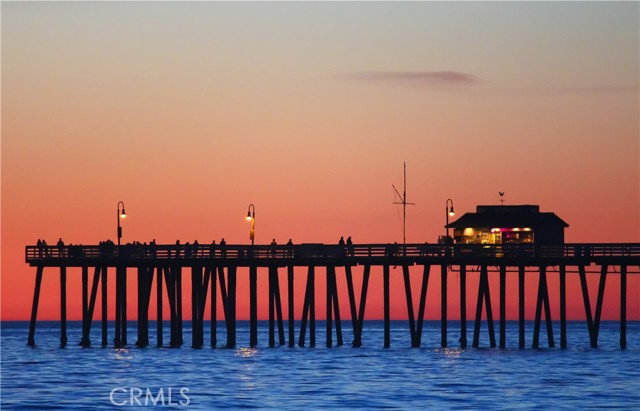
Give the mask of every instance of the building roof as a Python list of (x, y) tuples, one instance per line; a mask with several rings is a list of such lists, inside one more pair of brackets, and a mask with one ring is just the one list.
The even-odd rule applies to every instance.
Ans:
[(477, 206), (477, 213), (466, 213), (457, 220), (449, 224), (447, 228), (514, 228), (516, 227), (537, 229), (544, 226), (557, 226), (568, 227), (568, 224), (554, 213), (550, 212), (540, 212), (538, 205), (511, 205), (507, 206), (495, 205), (488, 206)]

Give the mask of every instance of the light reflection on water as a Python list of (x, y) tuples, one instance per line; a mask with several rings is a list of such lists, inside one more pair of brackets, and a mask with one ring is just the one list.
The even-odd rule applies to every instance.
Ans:
[[(178, 393), (180, 388), (188, 386), (190, 401), (187, 409), (238, 408), (242, 407), (292, 410), (326, 408), (483, 409), (543, 408), (564, 409), (589, 408), (640, 409), (640, 322), (628, 323), (628, 350), (619, 350), (619, 324), (601, 323), (599, 350), (589, 348), (587, 329), (583, 323), (569, 324), (569, 349), (518, 349), (517, 323), (508, 323), (506, 350), (488, 348), (486, 328), (480, 342), (485, 348), (440, 348), (439, 324), (426, 322), (422, 348), (410, 349), (408, 326), (405, 322), (393, 322), (391, 349), (383, 349), (382, 323), (366, 321), (363, 336), (363, 348), (350, 348), (351, 337), (346, 320), (342, 325), (346, 346), (327, 348), (321, 343), (315, 348), (284, 347), (268, 348), (266, 323), (260, 323), (258, 348), (247, 348), (249, 324), (238, 323), (238, 348), (232, 350), (221, 348), (190, 349), (190, 328), (184, 327), (185, 342), (182, 348), (81, 348), (71, 342), (81, 333), (81, 323), (69, 323), (69, 346), (59, 349), (59, 323), (38, 323), (35, 350), (26, 346), (27, 323), (2, 323), (2, 409), (34, 410), (39, 409), (104, 410), (115, 408), (109, 401), (109, 392), (116, 387), (136, 387), (156, 393), (161, 389)], [(458, 341), (453, 320), (450, 329), (450, 345)], [(323, 325), (318, 324), (316, 342), (324, 342)], [(101, 341), (98, 329), (92, 336), (92, 341)], [(531, 328), (529, 323), (527, 340), (530, 345)]]

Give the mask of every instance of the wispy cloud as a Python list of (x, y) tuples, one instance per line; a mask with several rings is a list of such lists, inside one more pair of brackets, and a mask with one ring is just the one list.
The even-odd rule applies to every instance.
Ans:
[(637, 84), (633, 85), (609, 85), (597, 86), (575, 87), (558, 88), (551, 91), (555, 91), (559, 93), (597, 93), (620, 92), (632, 92), (637, 93), (640, 89), (640, 85)]
[(463, 85), (472, 85), (482, 83), (477, 77), (471, 74), (455, 71), (363, 71), (357, 72), (343, 73), (338, 77), (349, 80), (396, 84), (406, 84), (430, 86)]

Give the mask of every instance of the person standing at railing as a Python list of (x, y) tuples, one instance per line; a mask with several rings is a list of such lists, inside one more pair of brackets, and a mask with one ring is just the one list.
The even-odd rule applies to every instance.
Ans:
[(288, 252), (288, 256), (291, 257), (293, 256), (293, 243), (291, 237), (287, 243)]
[(50, 255), (50, 251), (48, 250), (48, 246), (45, 239), (42, 239), (41, 245), (44, 252), (44, 256), (47, 257)]
[(354, 254), (354, 249), (352, 241), (351, 236), (349, 236), (346, 241), (348, 255), (353, 256)]
[(58, 252), (58, 256), (60, 257), (64, 257), (64, 243), (62, 239), (60, 237), (57, 243)]
[(212, 240), (211, 245), (210, 243), (209, 250), (210, 258), (212, 258), (212, 260), (215, 256), (215, 252), (216, 244), (215, 240)]
[(222, 238), (220, 242), (220, 244), (221, 254), (222, 258), (226, 258), (226, 242), (224, 238)]
[(37, 242), (37, 255), (38, 257), (42, 257), (43, 252), (43, 248), (41, 239), (38, 239)]
[(180, 240), (178, 239), (175, 244), (176, 248), (176, 258), (179, 258), (181, 253), (181, 247)]
[(276, 249), (277, 243), (275, 239), (275, 237), (270, 244), (271, 248), (271, 251), (272, 257), (275, 257), (276, 253)]
[(199, 244), (197, 240), (195, 240), (193, 244), (194, 256), (195, 257), (197, 258), (199, 253)]

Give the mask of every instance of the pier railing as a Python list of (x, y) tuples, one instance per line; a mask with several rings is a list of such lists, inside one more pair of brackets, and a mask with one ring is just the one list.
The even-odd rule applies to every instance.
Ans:
[(100, 260), (117, 260), (124, 259), (128, 261), (161, 260), (209, 260), (213, 259), (234, 260), (242, 260), (255, 259), (263, 261), (281, 259), (341, 259), (364, 260), (371, 258), (451, 258), (455, 259), (476, 258), (532, 259), (559, 258), (569, 258), (590, 259), (602, 257), (631, 257), (640, 258), (640, 243), (578, 243), (557, 245), (511, 244), (494, 245), (480, 244), (457, 244), (451, 245), (429, 244), (371, 244), (337, 245), (315, 244), (277, 245), (222, 245), (218, 244), (206, 245), (162, 245), (128, 244), (120, 246), (108, 245), (26, 246), (26, 262), (32, 265), (37, 265), (62, 260), (79, 263)]

